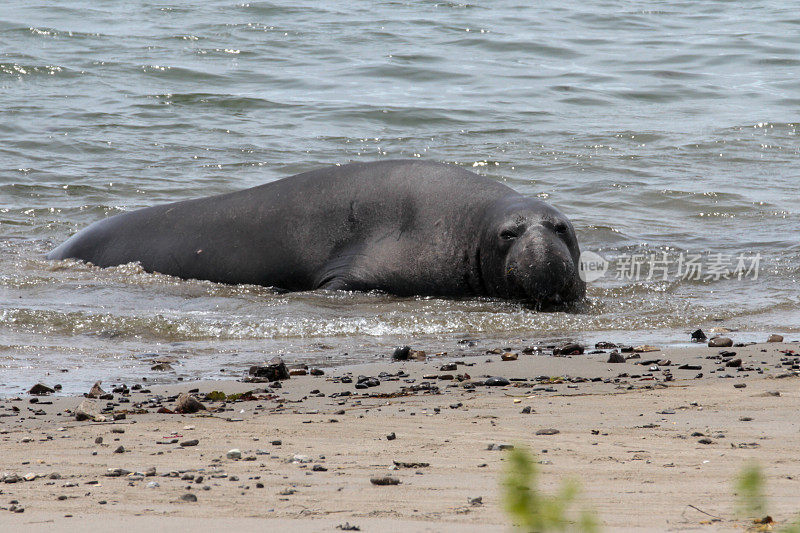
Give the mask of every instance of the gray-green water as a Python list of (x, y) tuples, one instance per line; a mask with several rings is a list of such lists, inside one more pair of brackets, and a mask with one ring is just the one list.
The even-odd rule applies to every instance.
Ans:
[[(231, 374), (276, 352), (323, 362), (368, 359), (400, 342), (456, 349), (455, 341), (466, 336), (498, 343), (559, 339), (682, 342), (690, 329), (721, 324), (742, 329), (737, 338), (761, 339), (766, 331), (800, 335), (800, 211), (798, 207), (800, 74), (800, 15), (790, 2), (596, 2), (578, 7), (562, 2), (275, 2), (66, 0), (44, 4), (7, 0), (0, 7), (0, 393), (13, 393), (40, 379), (76, 391), (97, 379), (150, 377), (151, 353), (174, 357), (176, 371), (159, 378), (219, 376), (222, 366)], [(102, 271), (84, 265), (47, 263), (41, 254), (96, 219), (137, 207), (240, 189), (332, 163), (416, 156), (465, 166), (555, 204), (574, 221), (583, 249), (597, 251), (613, 261), (607, 276), (589, 286), (590, 302), (581, 314), (537, 313), (510, 304), (474, 300), (400, 299), (383, 295), (309, 293), (281, 295), (257, 287), (230, 287), (145, 274), (130, 266)], [(665, 252), (673, 266), (684, 253), (715, 254), (761, 256), (758, 279), (619, 279), (614, 273), (628, 255)]]

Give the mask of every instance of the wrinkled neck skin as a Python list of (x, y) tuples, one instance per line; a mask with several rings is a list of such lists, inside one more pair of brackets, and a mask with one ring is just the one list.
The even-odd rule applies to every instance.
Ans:
[(485, 209), (481, 223), (481, 233), (471, 257), (471, 284), (476, 291), (487, 296), (520, 301), (537, 309), (562, 308), (585, 297), (585, 284), (578, 276), (579, 248), (572, 225), (562, 213), (546, 203), (519, 195), (513, 195), (493, 202)]

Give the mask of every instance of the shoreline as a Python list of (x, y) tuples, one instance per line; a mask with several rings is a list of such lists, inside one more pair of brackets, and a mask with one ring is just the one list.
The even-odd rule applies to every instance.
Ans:
[[(323, 368), (324, 375), (292, 376), (275, 389), (268, 383), (205, 381), (150, 386), (148, 392), (113, 393), (113, 400), (93, 400), (101, 408), (112, 402), (106, 422), (77, 421), (72, 411), (85, 399), (81, 396), (24, 396), (0, 399), (0, 522), (29, 530), (98, 530), (112, 523), (211, 531), (222, 523), (242, 528), (255, 523), (291, 531), (335, 531), (337, 525), (358, 525), (362, 531), (508, 531), (510, 520), (502, 510), (501, 482), (506, 454), (497, 445), (523, 445), (537, 455), (541, 488), (551, 494), (567, 478), (580, 482), (579, 507), (594, 509), (604, 531), (656, 529), (740, 530), (743, 522), (735, 519), (733, 479), (749, 461), (757, 461), (765, 471), (770, 514), (783, 523), (794, 518), (793, 494), (800, 479), (800, 450), (794, 406), (800, 396), (795, 383), (800, 370), (800, 345), (793, 342), (718, 348), (699, 346), (644, 352), (622, 363), (608, 363), (609, 352), (559, 356), (514, 350), (518, 360), (502, 361), (502, 354), (427, 356), (426, 361), (378, 362)], [(158, 413), (159, 408), (174, 409), (177, 394), (197, 389), (194, 395), (210, 409), (196, 414)], [(229, 394), (255, 390), (251, 399), (221, 402), (204, 399), (214, 389)], [(359, 374), (380, 380), (376, 387), (355, 388)], [(400, 480), (399, 485), (375, 486), (369, 480), (388, 475)], [(507, 386), (483, 386), (488, 375), (511, 379)], [(241, 459), (228, 457), (233, 448), (241, 451)]]

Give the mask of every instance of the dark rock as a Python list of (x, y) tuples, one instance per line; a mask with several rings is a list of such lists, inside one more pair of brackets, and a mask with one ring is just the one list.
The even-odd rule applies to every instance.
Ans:
[(701, 329), (698, 329), (693, 332), (692, 331), (691, 338), (692, 342), (703, 342), (707, 340), (707, 338), (705, 334)]
[(558, 434), (561, 432), (557, 429), (553, 428), (542, 428), (544, 429), (537, 430), (535, 434), (538, 435), (553, 435)]
[(783, 336), (777, 334), (773, 334), (768, 337), (768, 338), (766, 342), (771, 343), (778, 343), (783, 342), (784, 338)]
[(685, 364), (678, 367), (678, 368), (682, 370), (702, 370), (702, 365)]
[(181, 496), (181, 500), (187, 502), (197, 502), (198, 500), (196, 495), (192, 493), (186, 493)]
[(124, 446), (121, 445), (115, 449), (113, 453), (123, 453), (126, 451), (124, 447)]
[(510, 385), (510, 381), (503, 377), (493, 376), (485, 380), (483, 384), (486, 386), (506, 386)]
[(198, 439), (192, 439), (180, 443), (181, 448), (182, 447), (187, 447), (196, 446), (200, 443)]
[(529, 414), (533, 411), (532, 410), (531, 406), (526, 406), (521, 410), (521, 414)]
[(698, 440), (698, 443), (706, 445), (712, 444), (714, 441), (711, 439), (707, 437), (705, 437)]
[(456, 371), (457, 367), (456, 363), (447, 363), (441, 366), (439, 370), (443, 372)]
[(725, 363), (725, 366), (728, 367), (734, 368), (741, 367), (742, 365), (742, 359), (738, 358), (737, 359), (733, 359)]
[(55, 392), (55, 389), (49, 387), (41, 383), (36, 383), (28, 392), (29, 394), (34, 395), (47, 395)]
[(382, 486), (397, 485), (401, 484), (398, 478), (386, 475), (388, 476), (378, 476), (370, 478), (370, 482), (374, 485)]
[(557, 348), (553, 350), (553, 355), (579, 355), (584, 353), (584, 346), (576, 343), (568, 343)]
[(396, 438), (394, 431), (386, 436), (387, 440), (395, 440)]
[(273, 382), (271, 381), (285, 380), (290, 378), (290, 373), (284, 362), (281, 358), (275, 358), (266, 365), (262, 366), (251, 366), (249, 370), (249, 375), (257, 377), (264, 378), (268, 381)]
[(618, 347), (617, 344), (610, 342), (602, 341), (595, 344), (595, 348), (598, 349), (613, 349)]
[(320, 376), (324, 375), (324, 371), (318, 368), (312, 368), (309, 372), (311, 375), (316, 376)]
[(607, 363), (625, 363), (626, 360), (624, 354), (623, 356), (620, 352), (614, 351), (609, 356)]
[(405, 346), (401, 347), (397, 347), (394, 351), (392, 356), (394, 360), (408, 360), (411, 349), (409, 346)]
[(737, 383), (733, 385), (735, 389), (736, 388), (738, 389), (745, 388), (746, 388), (747, 385), (744, 383)]

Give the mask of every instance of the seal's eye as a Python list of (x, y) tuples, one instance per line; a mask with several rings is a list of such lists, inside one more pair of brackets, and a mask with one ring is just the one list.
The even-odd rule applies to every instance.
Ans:
[(514, 240), (518, 238), (518, 235), (516, 231), (511, 229), (504, 229), (500, 234), (500, 238), (505, 241), (509, 241)]
[(557, 222), (554, 227), (554, 231), (558, 234), (562, 235), (567, 233), (568, 229), (567, 225), (563, 222)]

